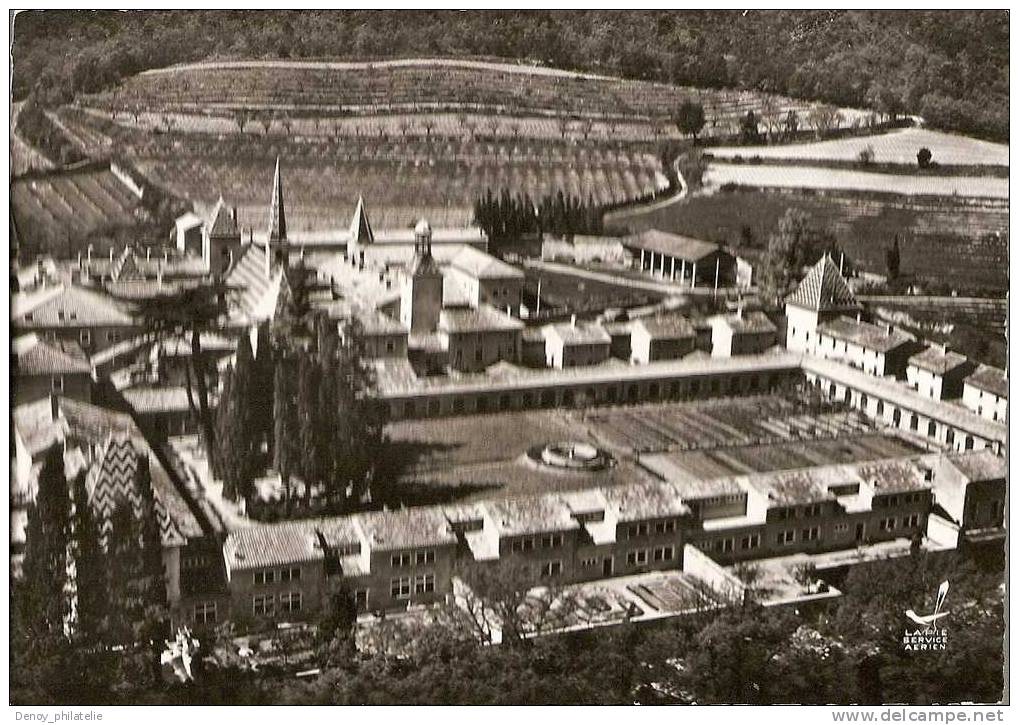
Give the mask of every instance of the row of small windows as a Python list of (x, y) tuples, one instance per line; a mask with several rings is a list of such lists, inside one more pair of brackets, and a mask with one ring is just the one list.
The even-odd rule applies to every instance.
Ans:
[(300, 581), (301, 577), (301, 571), (300, 567), (286, 567), (281, 569), (269, 569), (257, 570), (253, 572), (253, 583), (259, 586), (272, 584), (278, 582), (285, 582)]
[[(403, 600), (410, 599), (412, 594), (420, 594), (433, 593), (435, 590), (435, 574), (427, 573), (410, 576), (398, 577), (392, 579), (390, 592), (393, 599)], [(367, 600), (367, 593), (365, 590), (365, 603)]]
[(647, 522), (643, 522), (629, 525), (626, 532), (628, 538), (636, 538), (649, 535), (653, 530), (655, 534), (664, 534), (677, 532), (678, 526), (678, 522), (675, 520), (657, 521), (653, 525)]
[(298, 592), (288, 592), (278, 595), (255, 595), (252, 599), (252, 608), (254, 616), (272, 616), (278, 613), (293, 613), (302, 611), (302, 594)]
[(801, 507), (794, 507), (780, 508), (775, 510), (777, 520), (786, 520), (792, 518), (809, 518), (821, 516), (824, 511), (823, 504), (817, 503)]
[(896, 494), (888, 496), (874, 497), (873, 504), (873, 508), (887, 508), (902, 505), (921, 503), (925, 501), (927, 494), (923, 492), (911, 492), (913, 493)]
[(650, 549), (644, 549), (632, 550), (627, 553), (627, 565), (634, 566), (646, 565), (650, 561), (657, 562), (672, 561), (675, 557), (675, 549), (671, 546), (661, 546)]
[(882, 518), (879, 522), (879, 530), (889, 532), (901, 528), (909, 529), (916, 528), (920, 522), (920, 514), (912, 514), (901, 519), (894, 517)]
[(559, 533), (542, 535), (541, 537), (533, 536), (516, 539), (511, 542), (510, 549), (511, 553), (524, 553), (532, 551), (539, 547), (544, 549), (557, 548), (564, 545), (564, 535)]
[(425, 550), (414, 552), (400, 552), (396, 553), (391, 556), (391, 564), (392, 568), (400, 568), (433, 564), (435, 561), (435, 550)]

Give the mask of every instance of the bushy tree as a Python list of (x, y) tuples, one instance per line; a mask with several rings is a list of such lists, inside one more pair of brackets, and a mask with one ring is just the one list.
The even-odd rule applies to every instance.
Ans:
[(705, 123), (705, 116), (704, 109), (702, 105), (691, 100), (685, 100), (678, 108), (676, 114), (675, 121), (677, 128), (681, 133), (692, 136), (695, 145), (698, 140), (698, 135), (703, 128)]

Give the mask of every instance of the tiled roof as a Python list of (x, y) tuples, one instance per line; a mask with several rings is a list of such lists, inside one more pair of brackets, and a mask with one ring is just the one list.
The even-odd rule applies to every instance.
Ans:
[(280, 272), (270, 276), (266, 269), (264, 248), (254, 244), (245, 246), (239, 258), (226, 275), (226, 284), (241, 291), (232, 302), (236, 310), (251, 320), (267, 319), (275, 309), (275, 298), (278, 293)]
[(17, 327), (64, 327), (127, 326), (134, 323), (126, 304), (96, 291), (77, 286), (63, 286), (45, 293), (24, 298), (16, 297), (12, 304), (12, 324)]
[(449, 523), (440, 507), (424, 507), (393, 511), (375, 512), (362, 514), (357, 517), (357, 523), (371, 549), (385, 551), (403, 548), (450, 544), (455, 544), (457, 540), (449, 527)]
[(925, 480), (924, 475), (911, 460), (886, 460), (858, 464), (856, 468), (860, 476), (874, 488), (875, 492), (881, 494), (931, 489), (931, 484)]
[(720, 316), (716, 318), (719, 324), (723, 324), (737, 334), (757, 334), (774, 333), (777, 329), (774, 323), (761, 311), (745, 311), (741, 313)]
[(820, 312), (849, 309), (857, 306), (856, 299), (835, 263), (828, 254), (825, 254), (803, 279), (795, 291), (786, 298), (786, 302), (798, 307)]
[(548, 495), (489, 502), (484, 504), (498, 533), (504, 536), (511, 536), (578, 529), (580, 524), (572, 517), (569, 507), (557, 496)]
[(465, 246), (453, 256), (450, 262), (451, 266), (477, 279), (510, 277), (520, 279), (524, 279), (524, 272), (486, 253), (469, 246)]
[(481, 305), (476, 308), (443, 308), (440, 313), (439, 330), (452, 333), (482, 331), (507, 331), (521, 329), (525, 326), (522, 322), (487, 305)]
[(692, 262), (696, 262), (718, 251), (720, 247), (716, 244), (684, 236), (653, 230), (649, 230), (633, 237), (629, 237), (624, 240), (624, 245), (648, 250)]
[(980, 365), (975, 372), (965, 379), (965, 383), (984, 391), (992, 393), (997, 396), (1003, 398), (1008, 398), (1008, 380), (1003, 370), (986, 365)]
[(923, 351), (909, 358), (909, 364), (936, 374), (942, 375), (967, 363), (967, 359), (964, 355), (951, 351), (947, 351), (938, 346), (931, 346)]
[(607, 487), (602, 489), (602, 493), (609, 503), (616, 507), (618, 512), (618, 521), (622, 522), (687, 515), (691, 512), (689, 506), (682, 501), (675, 487), (666, 483), (650, 482), (625, 486)]
[(834, 494), (820, 484), (814, 472), (809, 470), (793, 470), (750, 476), (746, 479), (751, 486), (765, 495), (770, 504), (782, 506), (808, 504), (835, 499)]
[(677, 316), (664, 317), (641, 318), (633, 323), (633, 328), (641, 327), (652, 339), (679, 339), (696, 337), (696, 332), (692, 324), (687, 319)]
[(565, 345), (598, 344), (611, 344), (611, 338), (601, 326), (596, 324), (577, 324), (563, 323), (545, 326), (546, 334), (558, 337)]
[(209, 234), (212, 237), (227, 237), (236, 238), (240, 236), (238, 227), (236, 221), (233, 217), (231, 210), (227, 208), (222, 197), (220, 197), (213, 211), (212, 219), (212, 223)]
[(168, 412), (186, 412), (190, 410), (186, 388), (181, 386), (172, 387), (140, 386), (126, 389), (121, 391), (124, 398), (138, 414), (144, 414)]
[[(135, 519), (141, 521), (143, 514), (143, 500), (135, 480), (140, 455), (147, 455), (146, 451), (138, 451), (129, 437), (111, 436), (87, 474), (86, 483), (91, 505), (103, 519), (103, 535), (108, 535), (112, 525), (110, 519), (117, 506), (126, 501), (130, 503)], [(176, 522), (168, 512), (167, 507), (161, 499), (155, 478), (155, 472), (151, 473), (156, 512), (159, 520), (161, 536), (164, 545), (175, 546), (185, 544), (185, 539)]]
[(978, 451), (971, 451), (947, 454), (946, 457), (951, 464), (970, 481), (984, 481), (1005, 479), (1008, 471), (1006, 459), (995, 455), (988, 448)]
[(310, 519), (267, 524), (255, 524), (249, 527), (236, 529), (229, 534), (224, 547), (229, 566), (233, 571), (318, 561), (325, 557), (317, 531), (320, 524), (318, 520)]
[(833, 337), (837, 339), (858, 345), (866, 349), (881, 352), (886, 352), (914, 341), (913, 336), (896, 329), (859, 321), (851, 318), (842, 317), (823, 324), (818, 327), (818, 332)]
[(85, 354), (76, 343), (64, 341), (41, 341), (35, 333), (16, 338), (12, 344), (13, 351), (17, 359), (17, 375), (91, 374), (91, 367)]

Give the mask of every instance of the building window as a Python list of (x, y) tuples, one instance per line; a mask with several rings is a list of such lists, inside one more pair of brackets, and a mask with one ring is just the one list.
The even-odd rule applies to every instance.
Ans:
[(628, 538), (635, 538), (648, 535), (649, 531), (649, 525), (646, 523), (642, 523), (638, 524), (629, 525), (627, 532)]
[(821, 504), (813, 504), (804, 508), (804, 517), (816, 517), (821, 515), (823, 508)]
[(302, 605), (302, 595), (298, 592), (288, 592), (280, 595), (280, 608), (281, 612), (300, 612)]
[(637, 550), (630, 551), (627, 555), (627, 563), (630, 565), (643, 565), (647, 563), (649, 558), (649, 551), (645, 549)]
[(795, 530), (784, 530), (786, 531), (779, 532), (777, 536), (777, 543), (780, 545), (786, 545), (794, 543), (795, 539)]
[(279, 579), (281, 582), (300, 581), (301, 577), (301, 569), (298, 567), (292, 567), (290, 568), (285, 568), (280, 571)]
[(653, 550), (653, 558), (654, 562), (669, 561), (674, 558), (674, 548), (671, 546), (665, 546), (661, 547), (655, 547)]
[(657, 534), (672, 533), (676, 531), (677, 527), (677, 523), (674, 519), (669, 521), (657, 522), (655, 525), (655, 533)]
[(369, 589), (356, 589), (354, 592), (354, 596), (355, 608), (360, 611), (366, 610), (368, 606)]
[(388, 340), (385, 345), (386, 353), (393, 353), (395, 350), (395, 344), (393, 340)]
[(64, 377), (62, 376), (56, 375), (51, 377), (51, 388), (53, 392), (64, 392)]
[(194, 620), (196, 624), (213, 624), (217, 622), (217, 602), (200, 602), (195, 605), (194, 610)]
[(81, 330), (79, 334), (79, 340), (82, 345), (89, 345), (91, 342), (91, 334), (89, 330)]
[(392, 568), (402, 568), (411, 566), (413, 559), (411, 552), (400, 552), (391, 556), (391, 564)]
[(543, 548), (555, 548), (563, 546), (564, 538), (563, 534), (550, 534), (542, 537), (541, 544)]
[(580, 565), (585, 568), (593, 567), (598, 565), (598, 560), (594, 558), (585, 558), (580, 561)]
[(816, 526), (803, 529), (801, 533), (801, 539), (804, 541), (818, 541), (820, 533), (820, 528)]
[(416, 552), (415, 557), (415, 565), (433, 564), (435, 560), (435, 550), (426, 550), (424, 551)]
[(541, 577), (544, 578), (556, 577), (562, 574), (562, 562), (558, 560), (546, 562), (542, 565), (541, 573)]
[(276, 580), (275, 575), (275, 571), (266, 569), (268, 570), (263, 570), (255, 571), (253, 577), (255, 585), (261, 585), (272, 584)]
[(253, 614), (256, 616), (272, 616), (274, 613), (274, 595), (258, 595), (253, 598)]
[(880, 519), (879, 526), (880, 531), (891, 531), (895, 529), (897, 522), (895, 517), (888, 518)]
[(109, 331), (106, 335), (107, 341), (111, 343), (115, 343), (119, 341), (119, 333), (115, 331)]
[(391, 598), (404, 600), (409, 599), (411, 595), (412, 581), (412, 577), (400, 577), (391, 580)]
[(751, 534), (743, 537), (741, 540), (741, 548), (745, 550), (752, 550), (760, 547), (761, 537), (760, 539), (760, 534)]
[(419, 574), (414, 577), (414, 593), (418, 594), (427, 593), (431, 593), (435, 591), (435, 581), (434, 574)]
[(835, 525), (834, 530), (836, 534), (843, 534), (848, 532), (849, 527), (848, 523), (839, 523)]
[(533, 538), (525, 538), (523, 539), (519, 539), (511, 542), (511, 553), (523, 553), (531, 551), (535, 548)]

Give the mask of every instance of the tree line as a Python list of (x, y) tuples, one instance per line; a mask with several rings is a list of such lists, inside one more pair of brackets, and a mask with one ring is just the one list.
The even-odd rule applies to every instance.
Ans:
[(553, 195), (546, 195), (536, 202), (526, 193), (513, 193), (504, 188), (496, 197), (490, 189), (475, 200), (473, 207), (473, 221), (495, 242), (529, 235), (541, 235), (546, 232), (558, 235), (587, 234), (601, 234), (603, 230), (602, 220), (603, 208), (594, 201), (593, 196), (589, 194), (586, 200), (570, 195), (566, 195), (560, 190)]
[(1008, 16), (1006, 11), (717, 11), (568, 12), (534, 11), (463, 13), (448, 11), (281, 11), (254, 13), (215, 11), (120, 13), (47, 11), (17, 13), (13, 34), (13, 94), (18, 100), (33, 93), (45, 107), (71, 100), (76, 93), (101, 91), (142, 70), (210, 58), (332, 58), (363, 59), (420, 56), (484, 56), (525, 60), (552, 66), (706, 88), (734, 88), (769, 92), (841, 106), (866, 107), (886, 115), (921, 114), (934, 127), (1008, 140), (1009, 46)]

